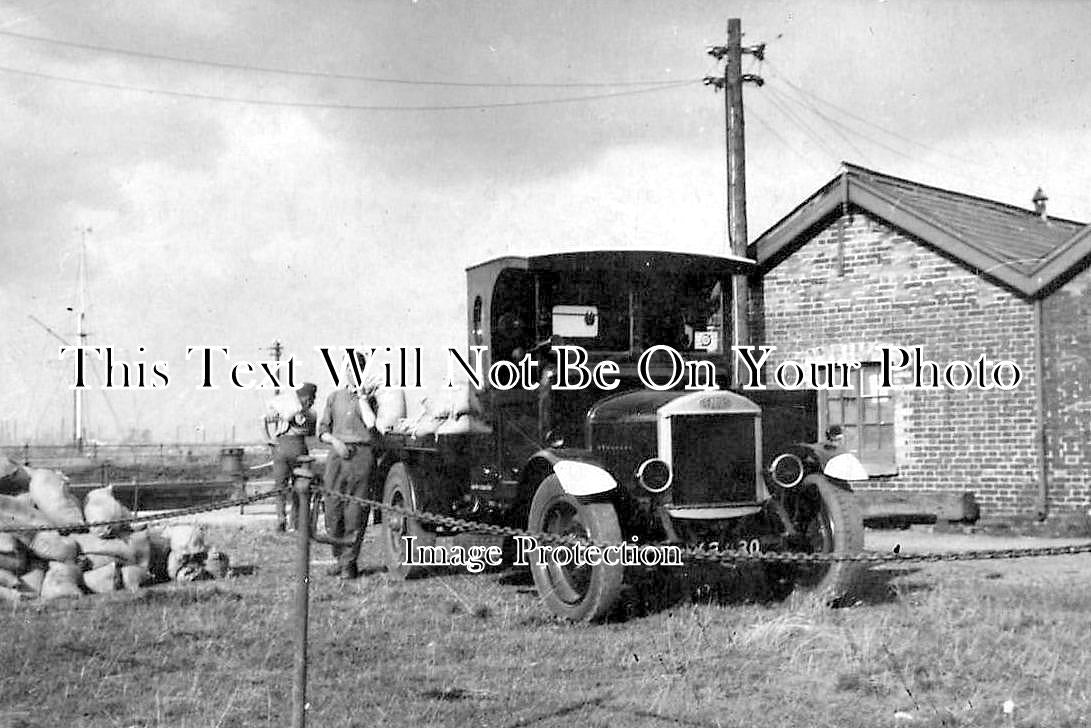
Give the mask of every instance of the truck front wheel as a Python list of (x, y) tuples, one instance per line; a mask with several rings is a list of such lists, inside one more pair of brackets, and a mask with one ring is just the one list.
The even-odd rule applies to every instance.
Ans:
[[(787, 540), (787, 549), (794, 552), (854, 555), (863, 551), (864, 541), (863, 519), (853, 493), (832, 483), (825, 476), (813, 475), (783, 495), (784, 509), (797, 534)], [(830, 605), (846, 604), (852, 597), (864, 570), (864, 563), (849, 561), (784, 564), (774, 562), (767, 565), (766, 571), (776, 596), (783, 598), (793, 594), (810, 594)]]
[[(557, 616), (574, 621), (594, 621), (604, 618), (618, 598), (623, 582), (624, 566), (620, 564), (609, 565), (596, 558), (597, 564), (573, 563), (574, 559), (564, 557), (572, 555), (572, 549), (550, 551), (540, 548), (530, 552), (528, 560), (538, 593), (545, 604)], [(565, 492), (556, 475), (549, 475), (539, 486), (531, 504), (528, 529), (533, 533), (575, 536), (601, 543), (620, 543), (622, 539), (616, 511), (611, 503), (582, 503)], [(558, 544), (538, 544), (555, 548)]]

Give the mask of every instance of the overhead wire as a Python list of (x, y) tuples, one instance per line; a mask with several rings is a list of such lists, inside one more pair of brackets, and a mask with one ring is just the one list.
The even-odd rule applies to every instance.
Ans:
[(678, 82), (670, 80), (629, 80), (590, 82), (503, 82), (423, 79), (412, 79), (354, 74), (224, 62), (121, 48), (33, 35), (0, 29), (1, 36), (94, 52), (144, 59), (202, 66), (221, 69), (284, 75), (297, 77), (420, 86), (495, 88), (613, 88), (631, 86), (668, 86)]
[[(795, 98), (783, 90), (779, 93), (787, 98), (794, 98), (800, 104), (806, 104), (805, 96), (820, 102), (838, 113), (861, 124), (884, 134), (899, 142), (945, 157), (994, 175), (995, 169), (976, 160), (951, 153), (934, 146), (922, 143), (882, 126), (837, 105), (793, 82), (780, 69), (774, 68), (773, 78), (784, 83), (788, 91), (795, 93)], [(958, 167), (942, 166), (931, 161), (926, 157), (900, 149), (885, 141), (815, 110), (815, 114), (823, 117), (832, 128), (838, 127), (904, 159), (939, 170), (946, 174), (953, 175), (976, 186), (985, 184), (994, 188), (998, 185), (994, 176), (988, 179), (964, 171)], [(1017, 189), (1011, 185), (1003, 185), (1002, 189), (1012, 195), (1024, 195), (1028, 190)], [(1069, 195), (1050, 195), (1062, 199), (1075, 201), (1077, 197)], [(1080, 202), (1086, 204), (1086, 198), (1078, 198)]]
[(756, 118), (766, 131), (767, 131), (785, 147), (799, 158), (805, 165), (808, 161), (802, 152), (794, 145), (790, 143), (778, 132), (774, 126), (755, 110), (751, 107), (747, 112), (748, 115)]
[(604, 93), (519, 101), (474, 104), (422, 105), (408, 106), (286, 101), (188, 92), (76, 78), (0, 65), (0, 72), (80, 85), (188, 99), (235, 103), (262, 106), (357, 111), (401, 112), (408, 111), (451, 111), (540, 106), (589, 101), (654, 93), (702, 83), (699, 79), (671, 82), (655, 86)]
[[(748, 106), (746, 113), (757, 119), (768, 132), (800, 159), (805, 164), (810, 164), (804, 153), (777, 131), (775, 125), (770, 122), (752, 106)], [(839, 161), (837, 155), (819, 138), (813, 136), (809, 128), (797, 121), (793, 121), (808, 136), (816, 139), (816, 143), (823, 147), (823, 153), (829, 156), (835, 162)], [(763, 92), (767, 89), (762, 85), (762, 92), (756, 94), (753, 98), (762, 99), (780, 113), (782, 117), (788, 118), (790, 113), (786, 113), (778, 103)], [(750, 60), (748, 72), (761, 76), (765, 59), (759, 59), (750, 55), (746, 57)]]
[(774, 71), (774, 76), (798, 93), (819, 102), (844, 115), (867, 126), (913, 146), (942, 155), (966, 164), (979, 165), (978, 161), (957, 155), (927, 144), (919, 142), (867, 119), (834, 103), (795, 83), (774, 64), (770, 61), (770, 66)]
[(804, 136), (810, 139), (820, 152), (835, 161), (840, 161), (841, 156), (826, 142), (824, 138), (813, 129), (792, 110), (788, 107), (773, 94), (766, 93), (769, 89), (768, 84), (763, 89), (762, 97), (778, 111), (780, 115), (803, 132)]
[(844, 128), (805, 99), (794, 99), (780, 91), (774, 85), (769, 88), (770, 93), (779, 95), (782, 99), (789, 103), (795, 103), (801, 106), (825, 123), (835, 134), (839, 136), (848, 147), (850, 149), (860, 157), (865, 156), (863, 152), (842, 129)]
[[(912, 161), (918, 161), (918, 157), (894, 147), (882, 140), (852, 128), (827, 115), (821, 113), (801, 99), (794, 98), (773, 86), (769, 90), (786, 100), (809, 109), (832, 130), (847, 141), (846, 133), (854, 134), (860, 138), (873, 144), (891, 153)], [(851, 144), (852, 149), (862, 156), (866, 156), (855, 144)]]

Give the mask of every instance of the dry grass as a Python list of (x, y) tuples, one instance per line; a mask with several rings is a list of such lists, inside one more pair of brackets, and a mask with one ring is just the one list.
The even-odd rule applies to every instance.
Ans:
[[(1091, 722), (1091, 619), (1091, 560), (1066, 556), (1041, 569), (1012, 568), (994, 563), (874, 571), (862, 605), (831, 611), (809, 603), (770, 604), (737, 573), (713, 588), (655, 577), (630, 594), (618, 620), (597, 626), (563, 624), (546, 615), (523, 573), (453, 574), (400, 583), (378, 572), (344, 585), (315, 571), (311, 608), (311, 726), (661, 726), (1079, 726)], [(75, 602), (5, 607), (0, 620), (0, 726), (288, 726), (292, 668), (292, 537), (223, 526), (212, 537), (253, 573), (214, 583), (156, 587), (139, 594), (89, 598)], [(364, 552), (367, 564), (379, 563), (373, 542)], [(1013, 714), (1001, 710), (1006, 700), (1014, 702)]]

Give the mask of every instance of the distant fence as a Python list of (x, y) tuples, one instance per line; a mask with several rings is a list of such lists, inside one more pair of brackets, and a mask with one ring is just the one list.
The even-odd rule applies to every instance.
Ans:
[(218, 467), (222, 452), (227, 448), (242, 450), (245, 464), (250, 465), (270, 457), (270, 447), (264, 443), (223, 444), (187, 443), (92, 444), (87, 445), (81, 450), (71, 445), (59, 446), (26, 444), (13, 446), (0, 446), (0, 453), (25, 466), (59, 469), (74, 480), (124, 479), (154, 477), (206, 477)]
[(162, 442), (158, 443), (87, 443), (81, 449), (72, 444), (56, 445), (48, 445), (28, 443), (0, 445), (0, 450), (13, 459), (15, 455), (39, 458), (82, 457), (94, 459), (105, 459), (121, 454), (129, 458), (143, 459), (163, 457), (177, 457), (191, 455), (216, 455), (224, 448), (267, 449), (268, 445), (263, 442), (233, 443), (182, 442)]
[(266, 443), (222, 445), (203, 443), (141, 443), (115, 445), (91, 444), (80, 450), (72, 446), (25, 445), (0, 447), (0, 453), (26, 466), (60, 470), (70, 479), (73, 491), (81, 495), (89, 489), (108, 484), (114, 486), (114, 497), (133, 510), (177, 508), (254, 492), (255, 479), (269, 478), (267, 467), (271, 453)]

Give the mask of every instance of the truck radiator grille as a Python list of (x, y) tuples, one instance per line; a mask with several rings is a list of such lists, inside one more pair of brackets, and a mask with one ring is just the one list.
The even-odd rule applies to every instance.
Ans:
[(673, 484), (671, 489), (673, 502), (675, 506), (718, 505), (742, 502), (754, 502), (757, 496), (756, 489), (755, 417), (743, 415), (703, 415), (699, 416), (676, 416), (671, 418)]

